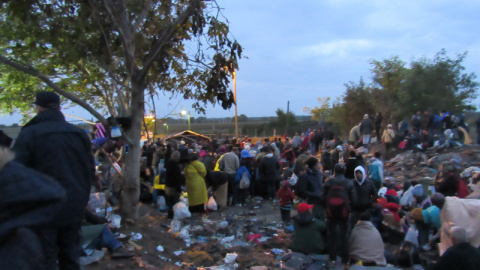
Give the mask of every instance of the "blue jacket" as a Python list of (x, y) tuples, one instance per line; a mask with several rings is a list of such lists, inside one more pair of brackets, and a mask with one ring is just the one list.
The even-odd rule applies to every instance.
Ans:
[(236, 182), (239, 182), (240, 181), (242, 177), (244, 172), (246, 172), (250, 180), (251, 180), (251, 175), (247, 168), (245, 167), (247, 166), (242, 166), (237, 170), (236, 175), (236, 179), (235, 177)]

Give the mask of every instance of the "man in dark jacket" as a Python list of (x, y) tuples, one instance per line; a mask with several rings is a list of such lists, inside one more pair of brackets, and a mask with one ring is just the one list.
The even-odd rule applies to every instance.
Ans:
[(378, 196), (376, 188), (374, 182), (366, 178), (365, 170), (362, 166), (358, 166), (355, 170), (355, 179), (354, 184), (356, 196), (356, 200), (352, 202), (352, 210), (350, 220), (351, 228), (353, 228), (357, 222), (359, 218), (359, 214), (363, 212), (369, 211), (372, 207), (374, 202), (376, 202)]
[(5, 148), (0, 148), (0, 208), (2, 209), (0, 217), (0, 269), (8, 270), (11, 269), (42, 269), (42, 263), (44, 256), (40, 240), (33, 231), (37, 228), (50, 225), (56, 214), (61, 208), (65, 201), (66, 195), (65, 190), (53, 179), (37, 172), (13, 161), (14, 157), (13, 153)]
[[(328, 228), (328, 240), (330, 265), (337, 258), (337, 250), (342, 258), (342, 261), (346, 263), (348, 260), (348, 234), (349, 221), (348, 217), (344, 219), (329, 219), (327, 224)], [(334, 167), (334, 177), (327, 179), (324, 184), (322, 194), (322, 201), (327, 209), (328, 211), (328, 199), (330, 190), (341, 188), (345, 193), (348, 205), (357, 200), (354, 186), (352, 181), (344, 177), (345, 167), (343, 164), (339, 163)]]
[(453, 246), (447, 249), (445, 253), (442, 255), (433, 269), (437, 270), (441, 270), (480, 269), (480, 250), (472, 245), (468, 242), (468, 235), (467, 231), (463, 228), (458, 226), (453, 226), (448, 233)]
[(352, 179), (354, 179), (354, 172), (355, 168), (361, 165), (359, 160), (357, 159), (357, 155), (355, 151), (353, 150), (352, 149), (349, 153), (349, 157), (350, 156), (345, 165), (346, 166), (345, 173), (345, 178)]
[(325, 220), (325, 215), (323, 207), (321, 204), (321, 199), (323, 182), (323, 178), (322, 174), (320, 170), (320, 163), (315, 157), (311, 157), (306, 160), (307, 169), (300, 175), (300, 183), (302, 183), (303, 194), (305, 194), (307, 203), (313, 205), (313, 213), (316, 218), (321, 220)]
[(89, 197), (90, 187), (95, 175), (95, 166), (90, 141), (85, 131), (66, 122), (64, 117), (60, 110), (60, 99), (58, 95), (52, 92), (39, 92), (36, 97), (36, 107), (37, 115), (22, 128), (13, 148), (16, 154), (16, 161), (28, 167), (52, 177), (66, 190), (67, 196), (66, 202), (58, 212), (50, 226), (38, 232), (43, 245), (44, 253), (46, 257), (44, 269), (56, 269), (56, 263), (58, 259), (60, 269), (79, 269), (80, 237), (79, 233), (85, 210)]
[(265, 152), (265, 157), (261, 161), (259, 167), (259, 172), (261, 181), (265, 183), (267, 187), (267, 195), (269, 199), (275, 198), (276, 191), (276, 187), (275, 185), (276, 181), (280, 179), (280, 165), (278, 160), (273, 154), (270, 147), (266, 147)]
[(185, 183), (185, 179), (179, 166), (179, 161), (181, 155), (179, 151), (174, 151), (171, 155), (167, 161), (165, 165), (166, 174), (165, 183), (166, 191), (165, 189), (166, 197), (166, 204), (168, 208), (168, 219), (173, 219), (174, 216), (173, 207), (179, 200), (180, 195), (181, 191), (181, 186)]
[(361, 122), (360, 127), (360, 131), (363, 137), (363, 145), (366, 149), (367, 148), (370, 142), (371, 135), (374, 129), (374, 127), (373, 123), (368, 114), (365, 114), (364, 116), (364, 120)]

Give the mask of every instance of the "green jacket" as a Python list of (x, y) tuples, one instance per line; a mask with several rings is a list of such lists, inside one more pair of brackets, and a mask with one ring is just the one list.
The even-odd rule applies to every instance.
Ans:
[(295, 235), (291, 244), (290, 247), (293, 251), (298, 252), (305, 254), (321, 254), (325, 252), (326, 246), (323, 234), (326, 230), (326, 223), (317, 219), (309, 212), (305, 212), (297, 215), (293, 218), (294, 230)]

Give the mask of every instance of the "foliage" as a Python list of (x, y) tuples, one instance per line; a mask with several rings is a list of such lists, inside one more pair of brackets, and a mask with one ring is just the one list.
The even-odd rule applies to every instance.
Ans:
[(25, 74), (25, 70), (20, 70), (1, 64), (8, 60), (46, 76), (63, 90), (74, 95), (89, 105), (89, 109), (99, 110), (102, 115), (131, 115), (132, 78), (137, 77), (150, 94), (156, 95), (160, 92), (166, 92), (168, 96), (178, 95), (195, 101), (193, 108), (203, 113), (205, 103), (218, 103), (227, 109), (233, 104), (233, 94), (228, 89), (229, 73), (223, 67), (232, 66), (237, 68), (237, 57), (241, 56), (242, 48), (237, 42), (228, 38), (229, 26), (222, 19), (215, 2), (169, 0), (143, 1), (143, 5), (136, 1), (93, 1), (1, 0), (0, 5), (0, 26), (2, 30), (0, 37), (1, 56), (0, 61), (0, 89), (1, 93), (0, 106), (2, 112), (27, 111), (35, 92), (45, 88), (41, 81)]
[(412, 61), (408, 67), (397, 56), (379, 61), (375, 60), (371, 61), (372, 82), (367, 83), (361, 78), (358, 83), (350, 82), (346, 84), (346, 91), (342, 98), (331, 104), (329, 98), (319, 98), (320, 107), (308, 108), (303, 109), (312, 113), (315, 119), (326, 119), (326, 121), (338, 123), (342, 134), (347, 134), (351, 127), (357, 124), (361, 121), (364, 114), (373, 114), (381, 111), (384, 118), (383, 124), (397, 123), (404, 119), (408, 119), (417, 111), (423, 111), (430, 110), (437, 114), (442, 110), (447, 110), (451, 113), (456, 114), (466, 111), (475, 109), (472, 103), (476, 96), (479, 84), (474, 73), (466, 74), (463, 64), (467, 53), (457, 54), (455, 58), (451, 58), (447, 55), (445, 50), (440, 50), (432, 60), (425, 57)]

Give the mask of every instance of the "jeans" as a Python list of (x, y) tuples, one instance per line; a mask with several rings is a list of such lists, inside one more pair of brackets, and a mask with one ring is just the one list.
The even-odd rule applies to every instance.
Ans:
[(268, 181), (266, 182), (267, 188), (267, 195), (269, 199), (271, 199), (275, 198), (276, 193), (275, 182), (275, 181), (270, 180), (272, 181)]
[(332, 261), (336, 260), (337, 255), (341, 255), (342, 261), (346, 262), (348, 259), (348, 239), (349, 235), (348, 231), (349, 223), (349, 219), (343, 220), (338, 221), (328, 220), (327, 224), (328, 228), (328, 239), (329, 255), (329, 259)]
[(95, 239), (88, 247), (91, 247), (96, 249), (100, 249), (104, 247), (106, 247), (111, 251), (116, 249), (122, 246), (122, 244), (118, 241), (110, 230), (107, 226), (104, 226), (100, 235), (100, 236)]
[(166, 194), (165, 198), (168, 209), (167, 214), (168, 212), (168, 219), (173, 219), (174, 215), (173, 207), (177, 202), (178, 204), (179, 200), (180, 194), (175, 191), (175, 189), (167, 187), (166, 190)]
[(43, 269), (50, 270), (57, 270), (57, 258), (58, 260), (58, 269), (62, 270), (67, 269), (71, 269), (80, 270), (79, 258), (81, 251), (81, 222), (76, 223), (54, 228), (49, 228), (43, 229), (38, 232), (38, 236), (42, 244), (44, 256), (45, 256)]
[(288, 210), (280, 208), (282, 209), (280, 209), (282, 221), (286, 223), (292, 222), (291, 221), (291, 211), (290, 209)]

